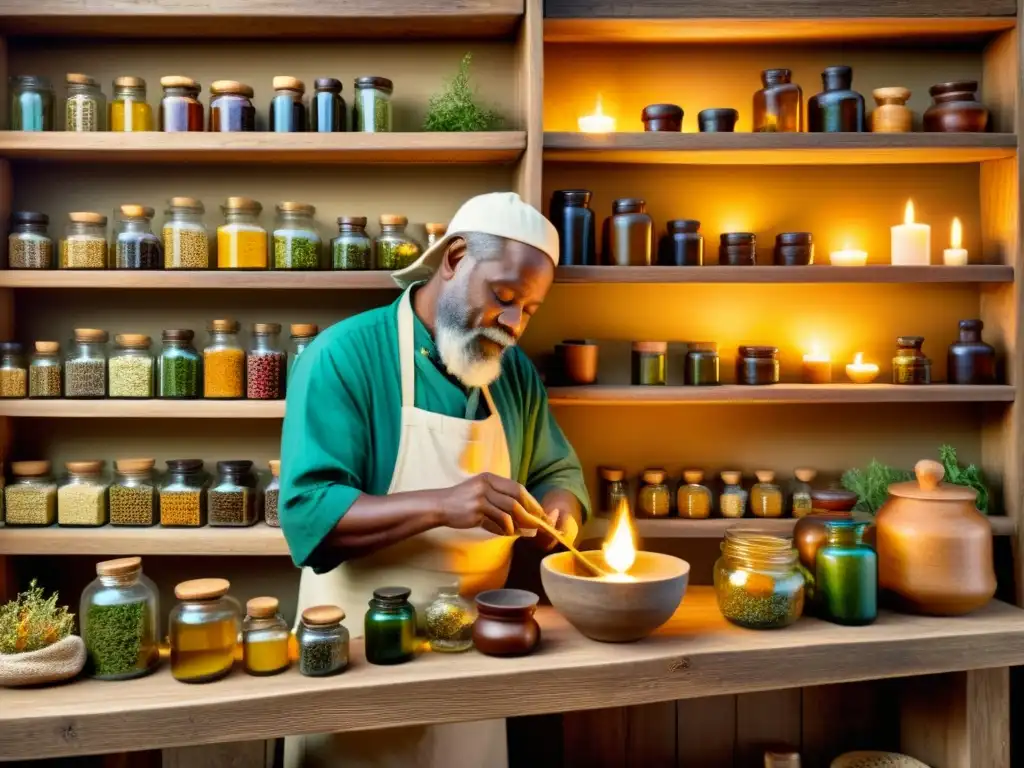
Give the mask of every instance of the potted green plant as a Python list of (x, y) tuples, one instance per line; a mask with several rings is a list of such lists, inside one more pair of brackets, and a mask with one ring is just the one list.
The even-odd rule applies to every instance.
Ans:
[(477, 102), (475, 90), (470, 83), (470, 68), (472, 57), (471, 53), (466, 53), (460, 63), (459, 72), (447, 83), (442, 91), (430, 97), (423, 130), (431, 132), (468, 132), (489, 131), (498, 129), (505, 120), (498, 112), (486, 108)]

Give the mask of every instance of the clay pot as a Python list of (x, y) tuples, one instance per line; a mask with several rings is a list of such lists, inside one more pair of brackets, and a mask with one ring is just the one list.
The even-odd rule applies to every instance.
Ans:
[(521, 656), (530, 654), (540, 642), (540, 628), (534, 617), (539, 597), (535, 593), (518, 589), (497, 589), (483, 592), (476, 596), (478, 616), (473, 626), (473, 642), (478, 651), (491, 656)]
[[(816, 565), (816, 557), (819, 549), (827, 543), (827, 523), (837, 520), (851, 520), (853, 516), (850, 511), (831, 511), (815, 509), (812, 513), (798, 520), (795, 526), (793, 536), (795, 545), (798, 551), (801, 563), (813, 573)], [(856, 503), (856, 494), (853, 501)]]
[(924, 114), (923, 124), (925, 132), (985, 132), (988, 126), (989, 112), (976, 98), (978, 83), (974, 81), (960, 81), (933, 85), (929, 91), (934, 103)]
[(911, 96), (911, 91), (903, 87), (884, 87), (873, 90), (872, 94), (878, 106), (872, 113), (871, 120), (871, 131), (878, 133), (888, 133), (911, 132), (913, 128), (913, 112), (905, 105)]
[(645, 132), (681, 132), (682, 124), (684, 113), (681, 107), (671, 104), (652, 104), (643, 109), (641, 118), (644, 125)]
[(838, 488), (816, 490), (812, 489), (811, 493), (813, 514), (817, 515), (822, 512), (840, 512), (851, 513), (858, 500), (858, 495), (854, 492)]
[(698, 115), (698, 123), (700, 132), (734, 132), (739, 115), (737, 110), (729, 108), (716, 108), (702, 110)]
[(596, 342), (585, 340), (567, 340), (555, 346), (557, 360), (561, 378), (566, 384), (575, 385), (591, 385), (597, 381), (598, 361), (599, 348)]
[(975, 508), (976, 492), (970, 488), (942, 483), (945, 468), (937, 461), (923, 460), (915, 465), (916, 480), (889, 486), (889, 498), (876, 514), (876, 531), (880, 586), (898, 607), (911, 612), (947, 616), (965, 614), (988, 603), (996, 591), (996, 580), (993, 565), (993, 539), (990, 522)]

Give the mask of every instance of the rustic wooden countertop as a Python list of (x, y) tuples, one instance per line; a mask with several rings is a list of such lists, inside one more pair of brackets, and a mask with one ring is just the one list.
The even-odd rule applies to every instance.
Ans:
[(629, 645), (602, 644), (585, 639), (550, 608), (539, 611), (543, 645), (533, 656), (515, 659), (490, 658), (475, 652), (457, 655), (426, 654), (410, 663), (393, 667), (373, 667), (364, 662), (361, 643), (353, 643), (353, 663), (345, 673), (331, 678), (304, 678), (293, 669), (277, 677), (252, 677), (239, 672), (211, 685), (186, 685), (173, 680), (166, 665), (151, 677), (125, 682), (84, 681), (34, 690), (0, 690), (0, 761), (90, 754), (275, 737), (290, 734), (422, 724), (627, 705), (702, 696), (1024, 664), (1024, 610), (996, 602), (966, 618), (931, 618), (885, 613), (871, 626), (850, 629), (807, 618), (786, 630), (760, 632), (732, 627), (720, 616), (711, 588), (691, 588), (673, 619), (652, 638)]

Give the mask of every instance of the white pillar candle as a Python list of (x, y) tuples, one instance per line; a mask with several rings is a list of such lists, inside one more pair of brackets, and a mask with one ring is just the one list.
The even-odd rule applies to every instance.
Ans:
[(912, 201), (908, 201), (905, 211), (905, 217), (904, 224), (893, 226), (891, 230), (891, 263), (895, 265), (916, 266), (926, 266), (931, 264), (930, 225), (914, 223), (914, 209)]
[(943, 251), (943, 263), (948, 266), (965, 266), (968, 262), (968, 251), (962, 247), (962, 227), (958, 218), (954, 218), (951, 233), (951, 247)]
[(616, 125), (615, 119), (603, 113), (600, 95), (598, 95), (594, 114), (578, 117), (578, 131), (588, 133), (610, 133), (615, 131)]

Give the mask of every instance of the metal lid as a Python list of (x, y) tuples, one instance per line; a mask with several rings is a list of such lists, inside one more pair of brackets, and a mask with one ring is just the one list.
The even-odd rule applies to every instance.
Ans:
[(389, 94), (393, 91), (393, 82), (389, 79), (376, 76), (362, 76), (355, 79), (355, 89), (360, 89), (373, 88), (384, 91)]
[(96, 574), (100, 576), (122, 576), (136, 573), (141, 571), (141, 557), (135, 556), (98, 562), (95, 567)]
[(20, 355), (23, 351), (23, 345), (17, 342), (0, 342), (0, 353), (7, 355)]
[(592, 198), (592, 191), (583, 189), (571, 189), (569, 190), (558, 190), (552, 193), (552, 203), (555, 204), (560, 200), (563, 205), (578, 206), (588, 206)]
[(247, 473), (252, 469), (253, 463), (251, 460), (224, 460), (217, 462), (217, 468), (218, 472), (229, 474), (243, 474)]
[(651, 354), (663, 354), (667, 353), (667, 342), (651, 341), (637, 341), (632, 343), (632, 351), (640, 353)]
[(718, 346), (717, 342), (696, 341), (694, 342), (686, 342), (686, 350), (687, 354), (717, 354), (718, 350)]
[(921, 460), (915, 464), (914, 469), (916, 480), (891, 484), (888, 488), (889, 495), (920, 500), (955, 501), (967, 501), (974, 503), (977, 497), (977, 493), (974, 489), (964, 486), (942, 483), (946, 470), (940, 462), (932, 460)]
[(268, 596), (254, 597), (246, 602), (246, 610), (248, 615), (255, 618), (269, 618), (276, 615), (279, 605), (279, 601), (276, 597)]
[(151, 458), (134, 458), (130, 459), (115, 459), (115, 469), (119, 472), (129, 474), (136, 474), (145, 473), (151, 471), (155, 465), (155, 459)]
[(83, 460), (81, 461), (71, 461), (65, 462), (65, 468), (69, 473), (77, 475), (89, 475), (101, 473), (105, 465), (105, 460)]
[(344, 610), (337, 606), (331, 605), (310, 606), (301, 613), (302, 622), (308, 626), (325, 626), (338, 624), (345, 618), (345, 614)]
[(317, 91), (325, 91), (340, 92), (343, 88), (341, 81), (335, 78), (325, 77), (319, 77), (315, 79), (314, 86)]
[(81, 328), (76, 328), (74, 331), (74, 337), (76, 341), (81, 342), (103, 343), (107, 342), (109, 337), (107, 332), (99, 329)]
[(734, 232), (732, 233), (722, 233), (720, 236), (720, 243), (723, 245), (753, 245), (756, 241), (756, 234), (747, 232)]
[(761, 74), (762, 81), (767, 84), (787, 83), (791, 81), (792, 75), (792, 70), (785, 68), (764, 69)]
[(13, 475), (23, 477), (38, 477), (48, 475), (51, 470), (51, 462), (47, 460), (35, 460), (31, 461), (15, 461), (10, 464)]
[(117, 334), (115, 337), (115, 344), (123, 348), (140, 349), (148, 348), (151, 344), (151, 340), (148, 335), (140, 334)]
[(319, 328), (316, 324), (306, 323), (302, 323), (298, 324), (290, 324), (290, 333), (293, 338), (307, 338), (316, 336), (319, 332)]
[(302, 213), (312, 215), (315, 213), (315, 208), (312, 204), (297, 202), (283, 202), (278, 204), (276, 208), (278, 212), (289, 212)]
[(925, 341), (924, 337), (918, 336), (899, 336), (897, 339), (897, 346), (901, 348), (912, 349), (920, 349)]
[(75, 85), (98, 86), (98, 82), (92, 77), (88, 75), (79, 73), (68, 73), (66, 76), (66, 83), (69, 85)]
[(234, 196), (227, 198), (223, 206), (226, 211), (251, 211), (257, 214), (262, 211), (262, 205), (257, 201), (253, 199), (245, 197)]
[(378, 588), (373, 591), (373, 598), (388, 602), (398, 602), (406, 600), (412, 594), (409, 588), (401, 586), (387, 586)]
[(107, 223), (107, 217), (102, 214), (94, 212), (72, 212), (68, 214), (69, 220), (74, 223), (79, 223), (96, 224), (105, 226)]
[(160, 78), (160, 85), (164, 88), (183, 88), (199, 90), (201, 87), (199, 83), (193, 79), (188, 77), (174, 75), (176, 76), (165, 76)]
[(195, 335), (193, 330), (187, 329), (165, 329), (162, 333), (162, 339), (165, 341), (179, 341), (188, 342), (193, 340)]
[(282, 326), (278, 323), (253, 323), (253, 333), (257, 335), (267, 335), (280, 333)]
[(275, 91), (280, 90), (286, 90), (295, 91), (301, 94), (305, 92), (305, 86), (302, 80), (289, 76), (274, 76), (272, 82), (272, 86)]
[(220, 578), (203, 578), (182, 582), (176, 585), (174, 591), (177, 598), (184, 600), (195, 600), (214, 599), (224, 596), (230, 588), (230, 581)]
[(622, 198), (616, 199), (613, 203), (613, 213), (642, 213), (645, 209), (645, 200), (637, 198)]
[(684, 113), (683, 109), (679, 105), (664, 103), (659, 104), (652, 104), (643, 108), (641, 118), (643, 122), (645, 122), (656, 119), (673, 119), (682, 120)]
[(667, 230), (671, 233), (699, 233), (700, 225), (700, 220), (678, 219), (667, 221)]
[(232, 319), (215, 319), (210, 322), (208, 329), (211, 332), (237, 333), (239, 329), (239, 323)]
[(143, 78), (131, 76), (120, 76), (114, 79), (113, 84), (114, 88), (146, 88), (146, 82)]
[(365, 228), (367, 221), (367, 217), (363, 216), (362, 217), (356, 216), (341, 216), (337, 218), (337, 224), (340, 226), (348, 226), (360, 228)]
[(36, 352), (44, 354), (54, 354), (59, 352), (60, 348), (59, 342), (53, 341), (36, 341), (34, 345)]
[(813, 234), (809, 232), (788, 232), (776, 234), (776, 244), (781, 245), (811, 245), (813, 242)]
[(12, 225), (21, 224), (28, 224), (47, 225), (49, 222), (49, 217), (46, 213), (27, 211), (16, 211), (11, 214), (11, 219)]
[(176, 459), (165, 461), (168, 471), (181, 474), (185, 474), (197, 472), (203, 469), (204, 463), (202, 459)]
[(14, 75), (9, 78), (9, 81), (22, 87), (50, 90), (52, 86), (49, 78), (44, 76), (30, 75)]
[(252, 98), (254, 93), (252, 87), (238, 81), (228, 80), (219, 80), (212, 83), (210, 90), (212, 95), (240, 95), (248, 98)]
[(379, 218), (379, 224), (382, 226), (406, 226), (408, 223), (408, 219), (406, 216), (393, 214), (381, 214)]

